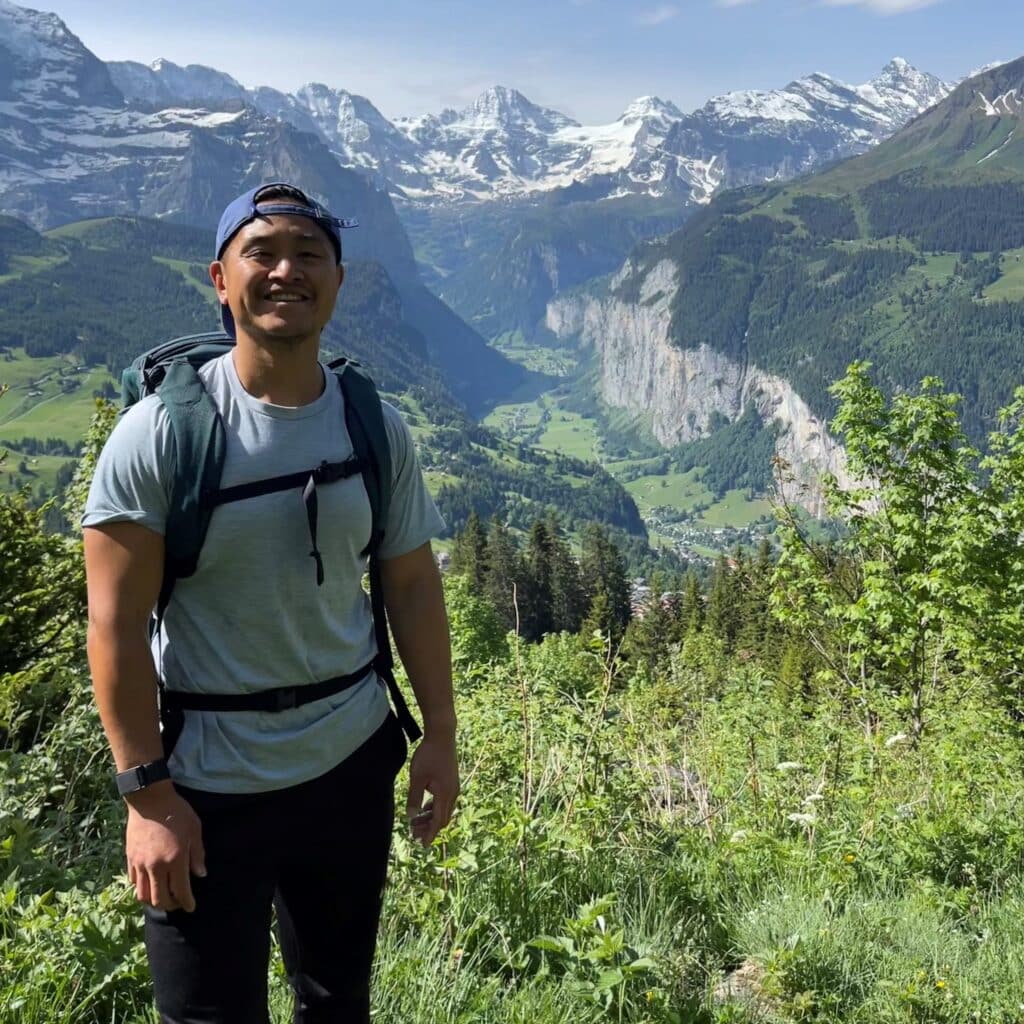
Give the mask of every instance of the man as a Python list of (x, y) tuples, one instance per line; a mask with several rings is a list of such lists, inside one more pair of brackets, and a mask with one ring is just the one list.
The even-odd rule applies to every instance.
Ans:
[[(145, 911), (145, 936), (158, 1009), (164, 1022), (267, 1022), (266, 983), (273, 906), (299, 1021), (369, 1021), (369, 983), (394, 813), (393, 782), (406, 754), (405, 740), (370, 663), (376, 651), (369, 601), (361, 585), (372, 515), (360, 474), (318, 488), (320, 534), (311, 547), (301, 489), (259, 495), (215, 508), (195, 575), (178, 581), (152, 642), (148, 625), (161, 588), (168, 503), (176, 453), (167, 413), (158, 395), (132, 405), (117, 425), (99, 460), (83, 520), (89, 603), (88, 651), (96, 699), (128, 806), (126, 845), (128, 874)], [(294, 186), (278, 183), (245, 193), (225, 208), (210, 275), (236, 348), (198, 371), (225, 425), (226, 451), (221, 488), (273, 478), (352, 457), (340, 387), (318, 360), (319, 341), (343, 280), (339, 221)], [(383, 591), (396, 644), (419, 704), (425, 734), (412, 759), (407, 810), (414, 836), (426, 846), (450, 820), (458, 786), (448, 632), (441, 587), (428, 540), (444, 525), (424, 487), (408, 429), (395, 410), (385, 405), (385, 422), (393, 463), (390, 506), (380, 556)], [(158, 679), (171, 695), (252, 693), (339, 679), (346, 685), (331, 695), (282, 710), (187, 711), (165, 769), (156, 698)]]

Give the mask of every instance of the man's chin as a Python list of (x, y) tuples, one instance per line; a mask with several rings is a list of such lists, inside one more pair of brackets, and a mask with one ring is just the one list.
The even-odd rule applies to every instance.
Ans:
[(250, 337), (263, 343), (295, 346), (312, 341), (318, 343), (321, 330), (310, 326), (271, 320), (270, 322), (256, 321), (240, 325), (242, 331)]

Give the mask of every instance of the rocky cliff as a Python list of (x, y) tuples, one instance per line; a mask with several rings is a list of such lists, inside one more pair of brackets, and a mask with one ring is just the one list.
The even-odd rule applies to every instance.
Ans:
[(827, 470), (847, 482), (845, 454), (825, 426), (786, 380), (763, 371), (753, 365), (736, 362), (705, 345), (682, 350), (668, 340), (672, 301), (678, 288), (677, 271), (670, 260), (660, 261), (643, 276), (636, 303), (625, 301), (617, 294), (639, 270), (629, 261), (615, 277), (605, 295), (560, 297), (547, 305), (546, 326), (560, 337), (576, 337), (595, 348), (599, 356), (601, 398), (610, 405), (627, 409), (646, 419), (659, 442), (669, 447), (707, 435), (714, 412), (736, 421), (752, 403), (765, 425), (777, 426), (776, 454), (790, 466), (796, 483), (790, 496), (816, 515), (822, 511), (820, 477)]

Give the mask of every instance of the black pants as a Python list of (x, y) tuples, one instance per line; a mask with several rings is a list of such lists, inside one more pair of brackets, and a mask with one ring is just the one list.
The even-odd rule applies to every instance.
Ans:
[(405, 738), (392, 714), (368, 741), (332, 771), (308, 783), (275, 792), (247, 795), (205, 793), (178, 787), (201, 818), (208, 876), (191, 880), (197, 904), (194, 912), (145, 910), (145, 938), (158, 1009), (164, 1024), (258, 1024), (268, 1021), (267, 984), (272, 906), (276, 911), (284, 964), (295, 995), (295, 1024), (366, 1024), (369, 1020), (369, 985), (394, 818), (394, 779), (406, 756)]

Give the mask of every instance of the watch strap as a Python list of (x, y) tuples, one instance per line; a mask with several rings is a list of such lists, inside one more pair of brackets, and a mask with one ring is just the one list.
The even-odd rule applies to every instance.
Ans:
[(166, 760), (161, 759), (136, 766), (116, 774), (116, 782), (119, 795), (125, 796), (145, 788), (149, 785), (171, 778)]

